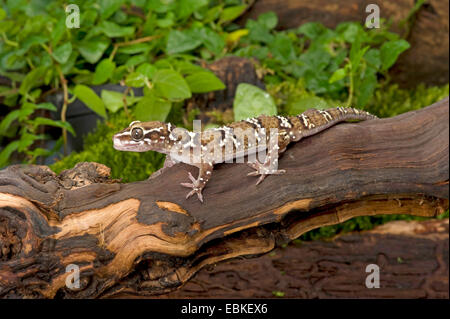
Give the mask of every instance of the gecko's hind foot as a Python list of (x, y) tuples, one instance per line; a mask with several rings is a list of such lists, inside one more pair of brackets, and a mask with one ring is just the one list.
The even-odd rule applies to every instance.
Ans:
[(254, 169), (256, 170), (253, 172), (248, 173), (247, 176), (260, 176), (256, 183), (256, 185), (260, 184), (265, 178), (266, 176), (271, 175), (281, 175), (285, 173), (286, 171), (282, 169), (283, 170), (274, 170), (269, 167), (267, 167), (267, 164), (265, 165), (258, 162), (254, 162), (256, 163), (248, 163), (248, 165)]
[(187, 199), (192, 196), (192, 195), (197, 194), (199, 200), (203, 203), (203, 197), (202, 193), (203, 187), (202, 188), (198, 180), (195, 179), (189, 171), (189, 177), (192, 182), (193, 183), (180, 183), (182, 186), (193, 189), (187, 194), (186, 199)]

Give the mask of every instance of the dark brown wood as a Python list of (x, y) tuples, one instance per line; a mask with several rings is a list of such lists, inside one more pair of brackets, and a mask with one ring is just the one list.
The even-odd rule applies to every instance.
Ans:
[(413, 88), (422, 82), (431, 85), (440, 85), (449, 83), (449, 0), (430, 0), (425, 3), (410, 22), (400, 26), (401, 21), (407, 18), (416, 1), (412, 0), (389, 1), (377, 0), (317, 0), (313, 1), (303, 0), (256, 0), (252, 6), (238, 21), (239, 25), (244, 25), (248, 19), (255, 19), (262, 13), (270, 11), (276, 12), (279, 18), (278, 29), (295, 28), (307, 22), (322, 22), (326, 27), (335, 28), (339, 23), (349, 21), (358, 21), (364, 24), (369, 13), (365, 11), (368, 4), (377, 4), (380, 9), (380, 18), (389, 19), (393, 22), (394, 31), (402, 35), (407, 34), (407, 39), (411, 44), (411, 48), (402, 54), (390, 72), (394, 81), (404, 87)]
[[(240, 298), (273, 298), (282, 292), (284, 298), (421, 298), (449, 298), (449, 219), (439, 220), (435, 219), (426, 221), (394, 221), (378, 227), (371, 231), (363, 232), (356, 232), (338, 236), (331, 241), (295, 242), (283, 248), (279, 247), (270, 253), (256, 259), (238, 258), (202, 269), (179, 290), (151, 298), (221, 298), (225, 299)], [(366, 268), (370, 264), (376, 264), (380, 270), (380, 287), (376, 289), (368, 289), (365, 284), (367, 275)], [(133, 297), (120, 294), (120, 298)]]
[[(196, 198), (185, 199), (186, 189), (178, 184), (188, 180), (187, 172), (197, 173), (195, 168), (180, 163), (145, 181), (124, 184), (108, 179), (109, 169), (101, 164), (82, 163), (58, 176), (45, 166), (12, 166), (0, 171), (0, 297), (110, 297), (122, 293), (141, 295), (166, 293), (182, 286), (199, 270), (208, 265), (240, 256), (261, 254), (271, 251), (277, 245), (286, 243), (313, 228), (342, 222), (355, 216), (385, 214), (408, 214), (434, 217), (449, 207), (449, 107), (448, 98), (429, 107), (392, 118), (353, 123), (343, 123), (292, 145), (280, 159), (280, 167), (287, 170), (287, 175), (268, 177), (261, 185), (255, 186), (256, 179), (245, 175), (252, 170), (245, 164), (217, 164), (213, 176), (204, 191), (205, 203), (201, 204)], [(66, 267), (69, 263), (79, 265), (81, 272), (81, 287), (75, 291), (65, 287)]]

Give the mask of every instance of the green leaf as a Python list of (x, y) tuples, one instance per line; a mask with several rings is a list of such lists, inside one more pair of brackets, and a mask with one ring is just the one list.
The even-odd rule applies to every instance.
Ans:
[(156, 20), (156, 25), (161, 28), (168, 28), (174, 25), (175, 21), (175, 14), (171, 11), (169, 12), (168, 12), (164, 18)]
[(297, 33), (302, 34), (311, 39), (315, 39), (322, 35), (323, 33), (326, 29), (321, 23), (317, 22), (309, 22), (302, 25), (297, 29)]
[(10, 126), (14, 120), (18, 119), (18, 118), (20, 114), (21, 110), (16, 110), (9, 112), (2, 120), (0, 123), (0, 136), (5, 134)]
[(129, 54), (146, 53), (149, 51), (150, 51), (151, 47), (149, 44), (145, 43), (136, 43), (136, 44), (119, 47), (119, 48), (117, 51), (117, 53)]
[(361, 41), (361, 35), (364, 34), (364, 30), (363, 30), (362, 26), (357, 23), (353, 22), (344, 22), (339, 24), (336, 28), (336, 32), (341, 35), (344, 41), (351, 43), (354, 43), (359, 37), (359, 41)]
[(249, 35), (250, 40), (257, 42), (269, 43), (273, 40), (273, 36), (269, 31), (263, 24), (253, 20), (248, 20), (246, 24), (246, 27), (249, 31), (248, 37)]
[(0, 153), (0, 168), (1, 168), (7, 165), (9, 162), (10, 155), (19, 147), (20, 144), (21, 143), (17, 140), (8, 144)]
[(377, 69), (379, 69), (381, 65), (381, 60), (380, 51), (377, 49), (369, 49), (364, 56), (365, 61), (366, 60), (370, 67)]
[(273, 12), (265, 12), (267, 13), (260, 14), (258, 17), (258, 22), (265, 26), (266, 28), (270, 30), (276, 27), (278, 20), (277, 15)]
[(35, 135), (27, 133), (26, 133), (22, 135), (21, 136), (19, 140), (19, 144), (17, 149), (19, 152), (23, 152), (27, 150), (29, 146), (31, 146), (35, 140), (40, 139), (44, 136), (40, 135)]
[(103, 59), (96, 67), (92, 83), (95, 85), (103, 84), (104, 83), (111, 78), (112, 75), (115, 69), (115, 63), (109, 59)]
[(110, 40), (106, 38), (101, 37), (98, 37), (84, 40), (78, 45), (78, 49), (82, 56), (90, 63), (95, 64), (101, 57), (108, 46), (110, 42)]
[(101, 18), (103, 19), (107, 19), (113, 14), (117, 11), (120, 10), (120, 6), (126, 1), (124, 0), (99, 0), (98, 3), (98, 7), (100, 10)]
[(56, 46), (62, 37), (66, 29), (65, 20), (66, 20), (65, 17), (63, 17), (53, 25), (53, 29), (51, 35), (51, 42), (53, 47), (57, 47)]
[(100, 25), (101, 30), (102, 30), (105, 35), (111, 38), (118, 37), (124, 37), (133, 35), (136, 29), (132, 26), (121, 26), (113, 22), (107, 21), (103, 21)]
[(19, 89), (19, 93), (22, 95), (26, 95), (32, 88), (40, 86), (43, 83), (45, 74), (46, 74), (47, 68), (48, 67), (41, 66), (43, 67), (38, 67), (29, 72), (24, 79), (21, 84)]
[(144, 63), (140, 65), (136, 70), (137, 73), (140, 73), (150, 79), (151, 79), (157, 70), (157, 68), (153, 65), (149, 63)]
[(329, 83), (333, 83), (342, 79), (347, 75), (347, 72), (345, 68), (339, 68), (333, 73), (329, 80)]
[[(124, 98), (124, 94), (120, 92), (106, 90), (102, 90), (101, 95), (102, 100), (106, 108), (113, 113), (117, 112), (118, 110), (124, 106), (123, 100)], [(135, 97), (127, 96), (126, 98), (127, 106), (133, 105), (135, 103), (141, 99), (143, 98), (141, 97)]]
[(186, 61), (180, 61), (176, 60), (172, 62), (174, 67), (180, 74), (184, 75), (188, 75), (193, 74), (199, 72), (203, 72), (206, 70), (205, 69), (199, 66)]
[(54, 50), (52, 54), (53, 57), (58, 63), (63, 64), (67, 62), (72, 52), (72, 45), (70, 42), (66, 42), (68, 43), (63, 44)]
[(328, 103), (324, 100), (318, 97), (313, 96), (311, 97), (306, 97), (298, 99), (296, 99), (292, 101), (288, 101), (286, 108), (289, 115), (298, 115), (311, 108), (320, 109), (324, 109), (329, 108), (329, 107)]
[(157, 97), (152, 94), (150, 94), (143, 97), (136, 106), (135, 111), (135, 115), (137, 120), (144, 121), (159, 121), (164, 122), (170, 112), (171, 108), (171, 102), (165, 101)]
[(225, 42), (224, 38), (217, 33), (212, 30), (208, 28), (202, 28), (200, 34), (203, 43), (208, 50), (212, 51), (216, 55), (220, 54), (223, 50), (225, 46)]
[(179, 19), (183, 19), (189, 17), (192, 13), (196, 11), (202, 7), (207, 5), (208, 4), (208, 0), (179, 0), (178, 3), (177, 12), (177, 16)]
[(237, 88), (235, 99), (233, 105), (234, 115), (235, 121), (239, 121), (248, 118), (255, 117), (262, 114), (269, 115), (277, 115), (277, 109), (273, 99), (270, 94), (253, 85), (245, 83), (240, 83)]
[(42, 103), (38, 104), (36, 106), (37, 109), (43, 109), (51, 111), (55, 111), (55, 112), (57, 111), (57, 107), (51, 103), (47, 102)]
[(164, 97), (172, 101), (186, 99), (191, 97), (191, 93), (190, 89), (188, 85), (181, 75), (177, 72), (173, 70), (167, 69), (163, 69), (156, 72), (153, 77), (153, 82), (155, 90), (160, 97)]
[(382, 70), (386, 70), (390, 68), (395, 62), (400, 54), (409, 48), (410, 48), (410, 44), (405, 40), (402, 39), (386, 42), (381, 46), (380, 50), (380, 54), (382, 65)]
[(149, 60), (147, 54), (142, 54), (140, 55), (135, 55), (130, 58), (126, 61), (125, 65), (130, 68), (145, 62)]
[(133, 73), (128, 74), (126, 78), (125, 79), (125, 83), (127, 86), (134, 87), (143, 87), (146, 83), (146, 76), (141, 73), (135, 72), (131, 72)]
[(63, 74), (67, 74), (71, 72), (72, 72), (73, 68), (75, 65), (75, 63), (79, 55), (79, 53), (75, 51), (72, 51), (72, 53), (67, 62), (61, 66), (61, 71), (62, 69)]
[(27, 38), (21, 43), (20, 48), (14, 53), (19, 56), (23, 56), (32, 46), (41, 44), (45, 43), (49, 40), (46, 36), (38, 35), (32, 35)]
[(377, 84), (377, 79), (376, 70), (371, 68), (370, 68), (365, 72), (364, 76), (359, 85), (358, 93), (357, 98), (357, 104), (356, 102), (357, 107), (364, 107), (368, 102), (370, 98), (372, 98), (374, 92)]
[(4, 19), (7, 15), (5, 10), (1, 8), (0, 9), (0, 21)]
[(270, 51), (274, 57), (282, 63), (285, 64), (297, 58), (296, 57), (294, 46), (292, 40), (287, 35), (283, 34), (277, 34), (274, 39), (269, 45)]
[(166, 52), (169, 54), (179, 53), (189, 51), (197, 47), (202, 44), (202, 39), (198, 35), (196, 31), (188, 30), (179, 31), (177, 30), (171, 30), (168, 35), (166, 48)]
[(146, 9), (149, 9), (154, 11), (158, 13), (163, 13), (168, 11), (172, 11), (176, 7), (177, 1), (171, 0), (150, 0), (152, 1), (148, 1)]
[(204, 93), (212, 91), (221, 90), (225, 89), (224, 83), (215, 75), (212, 72), (204, 71), (202, 72), (198, 72), (188, 76), (185, 79), (188, 84), (192, 93)]
[(102, 100), (101, 99), (92, 89), (84, 85), (79, 84), (77, 85), (76, 85), (73, 91), (74, 95), (79, 99), (89, 108), (101, 116), (105, 118), (107, 117), (106, 112), (106, 110)]
[(63, 128), (70, 132), (71, 134), (75, 136), (76, 134), (70, 123), (66, 122), (58, 121), (47, 118), (41, 117), (35, 117), (32, 122), (35, 127), (42, 125), (45, 125), (58, 127)]
[(247, 6), (245, 5), (238, 5), (240, 6), (235, 6), (224, 8), (220, 15), (219, 24), (222, 23), (231, 21), (235, 19), (241, 15), (243, 13)]

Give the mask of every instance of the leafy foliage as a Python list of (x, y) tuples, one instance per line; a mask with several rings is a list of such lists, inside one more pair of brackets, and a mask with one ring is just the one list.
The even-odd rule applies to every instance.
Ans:
[[(80, 28), (68, 29), (66, 25), (65, 2), (61, 0), (49, 1), (21, 1), (19, 6), (16, 1), (0, 1), (0, 32), (3, 40), (0, 44), (0, 74), (12, 80), (12, 88), (2, 87), (0, 93), (13, 115), (5, 118), (4, 129), (0, 133), (0, 139), (8, 138), (9, 144), (1, 152), (1, 166), (5, 165), (13, 151), (23, 152), (28, 155), (28, 161), (33, 162), (36, 157), (30, 150), (34, 141), (45, 137), (38, 134), (32, 142), (21, 128), (24, 123), (23, 113), (29, 123), (37, 115), (24, 105), (35, 104), (34, 110), (39, 109), (38, 102), (42, 101), (46, 92), (61, 88), (69, 93), (61, 112), (61, 117), (64, 121), (68, 103), (79, 98), (85, 105), (104, 118), (120, 109), (138, 103), (136, 115), (139, 120), (165, 119), (173, 104), (191, 97), (192, 93), (201, 93), (224, 89), (224, 84), (211, 72), (195, 64), (199, 58), (210, 60), (220, 57), (225, 53), (226, 33), (221, 26), (239, 15), (247, 7), (239, 1), (226, 1), (217, 3), (204, 0), (156, 1), (138, 0), (90, 1), (84, 0), (74, 1), (79, 7), (81, 14)], [(126, 90), (123, 96), (105, 90), (100, 97), (89, 87), (105, 83), (121, 83), (133, 88), (144, 88), (144, 97), (135, 97), (132, 90)], [(72, 131), (68, 124), (49, 120), (38, 124), (58, 126), (66, 130)], [(21, 121), (11, 118), (23, 108)]]
[(266, 75), (265, 82), (275, 84), (288, 80), (293, 82), (302, 77), (306, 89), (321, 98), (339, 100), (347, 99), (346, 104), (362, 108), (367, 104), (379, 84), (379, 79), (387, 76), (387, 71), (394, 63), (402, 52), (409, 48), (408, 42), (402, 39), (396, 34), (388, 31), (389, 25), (383, 22), (381, 29), (365, 29), (359, 23), (353, 22), (340, 23), (334, 30), (325, 27), (319, 23), (307, 23), (296, 29), (283, 31), (273, 31), (278, 21), (274, 13), (267, 13), (260, 16), (256, 21), (250, 19), (245, 26), (249, 32), (240, 38), (243, 47), (237, 49), (234, 53), (241, 56), (259, 58)]

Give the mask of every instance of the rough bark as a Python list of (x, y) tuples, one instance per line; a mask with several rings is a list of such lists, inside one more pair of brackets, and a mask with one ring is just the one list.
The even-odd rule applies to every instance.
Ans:
[[(284, 248), (277, 248), (272, 252), (256, 259), (238, 258), (202, 269), (184, 286), (179, 290), (153, 298), (274, 298), (274, 295), (282, 293), (285, 298), (449, 298), (449, 220), (435, 220), (424, 221), (394, 221), (378, 227), (371, 231), (363, 232), (356, 232), (338, 236), (330, 241), (320, 241), (293, 243)], [(366, 267), (370, 264), (376, 264), (380, 271), (380, 287), (368, 289), (365, 284), (367, 276), (374, 271), (366, 272)], [(121, 294), (122, 298), (129, 297)]]
[[(185, 201), (186, 189), (178, 184), (187, 181), (187, 172), (197, 173), (195, 168), (180, 163), (145, 181), (123, 184), (108, 178), (109, 168), (95, 163), (80, 163), (73, 169), (57, 175), (45, 166), (11, 166), (0, 172), (0, 297), (108, 297), (123, 293), (143, 295), (167, 293), (183, 285), (201, 268), (220, 261), (246, 255), (257, 255), (271, 251), (277, 245), (286, 243), (313, 228), (342, 222), (355, 216), (385, 214), (408, 214), (434, 217), (449, 207), (449, 107), (448, 98), (429, 107), (392, 118), (355, 123), (344, 123), (294, 144), (284, 154), (278, 163), (289, 174), (269, 177), (261, 184), (255, 187), (256, 179), (245, 175), (252, 170), (245, 164), (218, 164), (204, 192), (205, 204), (194, 198)], [(81, 272), (81, 288), (72, 290), (65, 287), (66, 265), (77, 264)]]
[(402, 35), (407, 34), (407, 39), (411, 44), (411, 48), (402, 54), (390, 72), (394, 81), (404, 87), (413, 88), (420, 83), (431, 85), (445, 84), (449, 82), (449, 0), (428, 0), (417, 13), (415, 17), (401, 27), (399, 25), (401, 21), (406, 19), (417, 1), (411, 0), (392, 1), (370, 0), (319, 0), (315, 1), (299, 0), (256, 0), (251, 8), (239, 19), (238, 23), (244, 26), (247, 19), (255, 19), (262, 13), (270, 11), (276, 12), (279, 18), (278, 29), (295, 28), (307, 22), (320, 22), (332, 29), (342, 22), (351, 21), (358, 21), (364, 24), (367, 16), (366, 7), (370, 4), (377, 4), (380, 9), (380, 18), (391, 19), (395, 31)]

